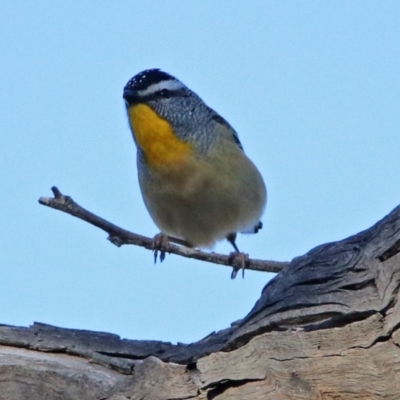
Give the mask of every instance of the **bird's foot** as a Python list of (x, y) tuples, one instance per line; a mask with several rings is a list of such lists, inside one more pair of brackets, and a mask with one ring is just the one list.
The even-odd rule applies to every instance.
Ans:
[(229, 258), (230, 264), (232, 265), (233, 269), (231, 275), (231, 279), (235, 279), (236, 276), (239, 270), (242, 270), (242, 276), (244, 279), (244, 272), (249, 262), (249, 255), (245, 253), (235, 251), (230, 253)]
[(157, 261), (158, 255), (159, 255), (160, 262), (163, 262), (165, 258), (166, 253), (169, 252), (169, 237), (165, 234), (161, 232), (154, 236), (152, 243), (152, 247), (154, 254), (154, 263), (158, 262)]

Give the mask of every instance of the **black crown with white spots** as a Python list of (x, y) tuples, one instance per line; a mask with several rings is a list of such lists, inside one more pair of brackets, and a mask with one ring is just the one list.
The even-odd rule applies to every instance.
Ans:
[(143, 90), (147, 88), (151, 85), (156, 84), (162, 81), (169, 80), (175, 80), (176, 78), (165, 72), (158, 69), (149, 69), (139, 73), (129, 80), (124, 89), (133, 89), (137, 91)]

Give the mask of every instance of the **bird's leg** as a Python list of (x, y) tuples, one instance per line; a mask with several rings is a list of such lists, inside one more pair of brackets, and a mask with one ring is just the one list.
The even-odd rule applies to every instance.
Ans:
[(158, 252), (160, 251), (160, 262), (163, 262), (165, 258), (167, 251), (169, 254), (169, 243), (175, 243), (187, 247), (192, 247), (187, 241), (167, 235), (161, 232), (154, 236), (152, 243), (152, 248), (154, 252), (154, 261), (156, 264), (158, 256)]
[(236, 240), (236, 233), (229, 233), (226, 238), (227, 239), (229, 243), (231, 243), (235, 250), (235, 252), (240, 253), (240, 251), (237, 246), (235, 242)]
[(242, 270), (242, 275), (244, 279), (244, 272), (247, 265), (249, 261), (249, 255), (241, 252), (240, 251), (237, 246), (235, 241), (236, 239), (236, 233), (231, 233), (226, 236), (227, 240), (231, 243), (235, 250), (234, 252), (231, 252), (229, 256), (230, 262), (233, 267), (233, 269), (231, 275), (231, 279), (234, 279), (236, 277), (237, 273), (241, 268)]

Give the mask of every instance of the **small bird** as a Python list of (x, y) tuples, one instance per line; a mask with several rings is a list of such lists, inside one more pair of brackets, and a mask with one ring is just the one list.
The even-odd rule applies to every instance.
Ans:
[[(211, 248), (216, 242), (226, 238), (233, 246), (236, 252), (240, 254), (235, 241), (237, 233), (256, 233), (262, 226), (260, 220), (266, 204), (266, 189), (262, 176), (254, 164), (245, 154), (237, 133), (225, 119), (205, 104), (201, 98), (175, 77), (159, 69), (150, 69), (140, 72), (127, 82), (123, 93), (129, 122), (137, 149), (137, 164), (139, 183), (143, 199), (149, 213), (163, 236), (178, 239), (188, 247), (201, 248)], [(236, 275), (237, 269), (232, 272), (232, 278)]]

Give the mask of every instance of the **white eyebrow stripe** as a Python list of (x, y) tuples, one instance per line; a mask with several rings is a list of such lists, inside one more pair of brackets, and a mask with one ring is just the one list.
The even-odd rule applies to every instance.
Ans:
[(157, 83), (151, 85), (145, 89), (143, 90), (138, 91), (139, 96), (144, 96), (153, 94), (160, 90), (165, 89), (173, 91), (174, 90), (178, 90), (184, 88), (183, 84), (177, 80), (169, 79), (171, 80), (164, 80)]

